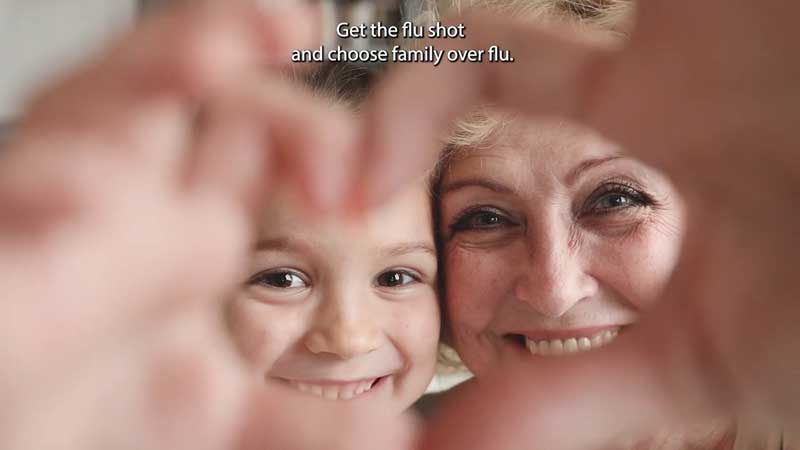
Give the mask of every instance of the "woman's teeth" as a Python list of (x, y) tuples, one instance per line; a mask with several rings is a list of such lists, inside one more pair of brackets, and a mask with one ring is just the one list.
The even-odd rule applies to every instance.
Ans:
[(525, 344), (529, 351), (535, 355), (558, 355), (582, 352), (602, 347), (615, 339), (618, 334), (618, 330), (609, 330), (591, 337), (578, 337), (563, 339), (557, 339), (534, 341), (526, 337)]
[(308, 393), (331, 400), (349, 400), (371, 390), (377, 379), (361, 381), (351, 383), (341, 384), (331, 384), (321, 385), (308, 383), (292, 380), (288, 383), (302, 392)]

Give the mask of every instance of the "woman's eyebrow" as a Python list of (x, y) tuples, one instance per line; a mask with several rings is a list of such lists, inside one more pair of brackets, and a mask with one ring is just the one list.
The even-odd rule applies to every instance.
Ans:
[(441, 195), (469, 187), (481, 187), (502, 194), (514, 193), (512, 189), (504, 185), (488, 179), (482, 178), (466, 178), (447, 183), (442, 186)]
[(380, 253), (382, 257), (395, 257), (420, 252), (429, 254), (435, 257), (436, 253), (433, 243), (421, 241), (419, 242), (405, 242), (381, 248)]
[(621, 155), (613, 155), (605, 157), (589, 159), (582, 162), (574, 168), (566, 175), (565, 180), (566, 185), (571, 185), (585, 172), (593, 168), (608, 162), (620, 159), (624, 159), (625, 157)]

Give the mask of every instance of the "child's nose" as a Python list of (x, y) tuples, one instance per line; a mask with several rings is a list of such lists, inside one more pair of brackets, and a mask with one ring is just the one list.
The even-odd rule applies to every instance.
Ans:
[(351, 358), (374, 351), (380, 347), (382, 334), (374, 318), (369, 312), (350, 307), (351, 305), (336, 304), (327, 306), (317, 318), (315, 325), (305, 338), (305, 344), (309, 351), (316, 354), (328, 353), (344, 359)]

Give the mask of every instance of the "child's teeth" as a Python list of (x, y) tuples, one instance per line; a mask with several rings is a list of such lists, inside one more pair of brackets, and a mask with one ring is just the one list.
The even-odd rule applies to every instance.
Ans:
[(370, 390), (375, 380), (369, 380), (340, 385), (318, 385), (295, 381), (290, 381), (290, 385), (302, 392), (308, 393), (331, 400), (350, 400)]
[(349, 385), (344, 387), (340, 390), (338, 398), (344, 400), (348, 400), (353, 398), (355, 386), (351, 385)]
[(323, 388), (323, 393), (324, 397), (330, 400), (334, 400), (338, 399), (339, 393), (339, 387), (335, 386), (330, 386)]
[(359, 388), (362, 394), (363, 393), (369, 391), (371, 383), (369, 382), (362, 382)]
[(614, 340), (618, 334), (618, 330), (608, 330), (591, 337), (575, 337), (564, 339), (555, 339), (535, 341), (525, 337), (525, 345), (532, 355), (558, 355), (575, 353), (587, 351), (601, 347)]

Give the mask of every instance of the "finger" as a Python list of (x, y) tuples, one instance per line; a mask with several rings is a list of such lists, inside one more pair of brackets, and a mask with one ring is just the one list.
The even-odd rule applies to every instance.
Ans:
[(367, 205), (377, 202), (403, 182), (432, 166), (441, 149), (440, 139), (453, 120), (473, 107), (487, 103), (529, 114), (555, 114), (582, 119), (593, 106), (591, 102), (595, 86), (601, 82), (613, 61), (616, 49), (607, 39), (591, 36), (580, 36), (563, 31), (532, 28), (527, 24), (496, 17), (471, 17), (465, 19), (467, 38), (458, 42), (458, 48), (488, 49), (492, 44), (508, 50), (514, 58), (514, 63), (496, 63), (484, 62), (479, 64), (443, 63), (437, 67), (423, 64), (410, 64), (399, 67), (375, 95), (369, 115), (369, 138), (365, 154), (366, 163), (364, 190)]
[[(246, 400), (244, 374), (217, 326), (218, 320), (203, 311), (193, 311), (177, 319), (152, 328), (135, 339), (112, 343), (111, 336), (91, 351), (92, 357), (60, 366), (34, 381), (26, 377), (14, 386), (18, 389), (4, 398), (14, 405), (14, 420), (4, 420), (2, 428), (5, 432), (0, 439), (8, 449), (38, 448), (64, 448), (64, 443), (84, 442), (83, 448), (96, 448), (100, 441), (107, 447), (122, 449), (153, 448), (194, 448), (201, 449), (228, 448), (241, 420), (241, 413)], [(44, 427), (49, 433), (40, 433)]]
[(239, 81), (242, 74), (264, 69), (260, 65), (264, 61), (288, 63), (291, 50), (299, 46), (307, 46), (316, 40), (316, 17), (312, 9), (296, 5), (278, 10), (260, 10), (250, 1), (236, 0), (227, 2), (203, 1), (180, 4), (163, 13), (148, 19), (97, 60), (93, 65), (79, 72), (41, 95), (35, 105), (56, 103), (64, 105), (88, 103), (101, 94), (123, 92), (134, 100), (148, 99), (147, 95), (166, 94), (196, 98), (214, 97)]
[(190, 194), (213, 194), (225, 197), (234, 204), (239, 206), (243, 213), (255, 208), (267, 179), (269, 155), (271, 148), (268, 131), (259, 116), (241, 103), (229, 101), (222, 101), (207, 107), (196, 124), (196, 142), (192, 157), (187, 162), (187, 188)]
[(148, 170), (174, 169), (188, 140), (193, 116), (199, 105), (236, 87), (242, 79), (264, 70), (263, 61), (286, 61), (292, 47), (306, 45), (314, 36), (314, 15), (304, 8), (287, 8), (278, 12), (262, 12), (248, 1), (230, 2), (207, 1), (184, 3), (146, 21), (90, 66), (80, 71), (38, 96), (32, 104), (27, 118), (16, 135), (17, 146), (47, 154), (64, 154), (64, 148), (118, 158), (148, 163)]
[(274, 182), (293, 186), (303, 197), (310, 209), (323, 212), (340, 206), (349, 191), (358, 160), (357, 143), (361, 132), (360, 123), (352, 112), (341, 106), (332, 103), (329, 99), (317, 97), (297, 87), (288, 88), (276, 83), (264, 84), (257, 94), (263, 106), (262, 116), (269, 124), (269, 130), (274, 148), (272, 173)]
[(422, 449), (475, 449), (556, 448), (566, 450), (620, 448), (630, 448), (651, 438), (654, 430), (685, 429), (701, 419), (717, 418), (717, 411), (706, 404), (703, 397), (692, 397), (695, 391), (688, 392), (679, 380), (689, 379), (680, 374), (680, 368), (669, 370), (666, 364), (657, 363), (663, 356), (659, 352), (665, 345), (642, 345), (641, 333), (635, 332), (621, 337), (605, 349), (587, 354), (567, 356), (556, 359), (541, 358), (513, 368), (504, 367), (491, 377), (481, 380), (461, 392), (436, 415), (423, 440)]
[(793, 422), (792, 424), (786, 427), (783, 438), (783, 449), (788, 450), (796, 450), (800, 449), (800, 426), (797, 422)]
[(260, 386), (248, 397), (253, 400), (247, 415), (248, 419), (242, 429), (238, 450), (252, 450), (268, 448), (299, 450), (313, 450), (323, 448), (333, 450), (370, 450), (378, 448), (389, 450), (412, 450), (416, 439), (416, 423), (411, 416), (398, 416), (368, 405), (319, 399), (295, 392), (279, 386), (269, 385), (268, 387)]
[[(90, 198), (101, 202), (99, 193), (116, 194), (108, 191), (117, 183), (108, 183), (111, 174), (139, 177), (142, 183), (163, 181), (164, 176), (174, 176), (184, 159), (191, 136), (193, 121), (198, 102), (221, 96), (233, 86), (237, 87), (245, 75), (261, 71), (260, 62), (266, 56), (277, 58), (288, 54), (290, 46), (307, 44), (315, 18), (305, 8), (286, 8), (278, 11), (262, 12), (246, 1), (228, 2), (192, 2), (150, 19), (92, 65), (42, 94), (33, 102), (28, 117), (14, 135), (3, 168), (4, 191), (8, 199), (61, 199), (44, 205), (14, 206), (17, 210), (30, 213), (13, 215), (18, 223), (46, 222), (55, 216), (68, 214)], [(39, 182), (43, 179), (49, 180), (46, 186)]]
[[(350, 112), (325, 99), (316, 97), (293, 83), (278, 79), (261, 77), (240, 92), (211, 107), (206, 122), (206, 128), (199, 140), (197, 157), (194, 166), (194, 182), (203, 185), (214, 185), (227, 191), (234, 185), (248, 192), (249, 199), (263, 199), (264, 189), (276, 189), (282, 186), (289, 186), (296, 190), (305, 204), (318, 210), (326, 210), (341, 204), (351, 182), (356, 159), (356, 140), (358, 133), (358, 124)], [(231, 152), (237, 146), (250, 148), (251, 157), (243, 158), (237, 164)], [(248, 176), (241, 176), (232, 168), (235, 163), (240, 167), (239, 173), (247, 172)]]

